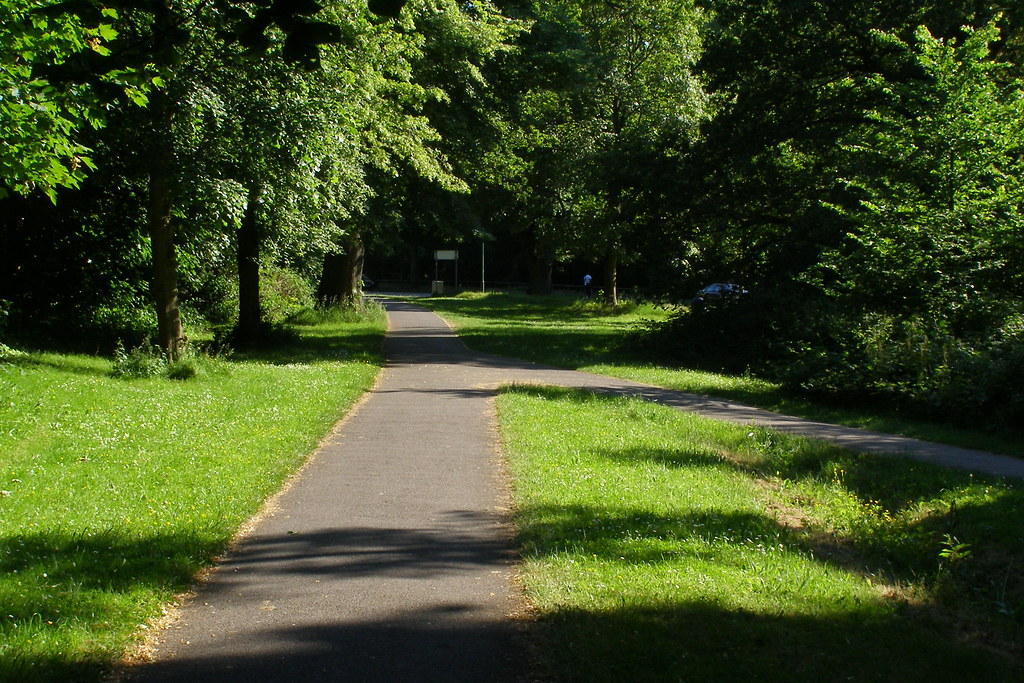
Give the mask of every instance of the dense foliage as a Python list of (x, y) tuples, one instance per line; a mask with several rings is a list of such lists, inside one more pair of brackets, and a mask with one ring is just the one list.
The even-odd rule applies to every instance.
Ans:
[(697, 315), (684, 312), (663, 333), (668, 340), (688, 340), (679, 352), (693, 362), (768, 375), (793, 388), (845, 399), (886, 399), (895, 407), (953, 420), (1021, 425), (1024, 405), (1019, 379), (1024, 376), (1024, 305), (1020, 296), (1022, 104), (1019, 15), (999, 15), (994, 8), (937, 8), (921, 2), (881, 8), (863, 2), (838, 7), (812, 2), (750, 8), (722, 2), (700, 66), (719, 105), (698, 146), (702, 160), (694, 160), (693, 191), (699, 198), (680, 207), (693, 221), (680, 236), (692, 240), (698, 272), (708, 279), (736, 278), (754, 293)]
[(235, 343), (253, 342), (293, 304), (354, 297), (366, 257), (406, 282), (431, 278), (430, 249), (465, 244), (467, 254), (499, 253), (489, 266), (499, 280), (528, 280), (531, 293), (551, 292), (557, 272), (577, 285), (585, 271), (613, 302), (624, 272), (630, 284), (683, 304), (708, 282), (736, 280), (752, 293), (699, 312), (686, 309), (648, 339), (651, 346), (688, 363), (769, 375), (794, 389), (850, 398), (886, 398), (895, 406), (943, 417), (1022, 424), (1024, 238), (1022, 234), (1024, 115), (1024, 9), (998, 3), (736, 0), (581, 2), (532, 0), (286, 3), (281, 0), (199, 2), (0, 0), (0, 217), (0, 305), (8, 339), (86, 340), (109, 350), (119, 338), (131, 346), (150, 336), (173, 357), (190, 331), (212, 325), (234, 330)]

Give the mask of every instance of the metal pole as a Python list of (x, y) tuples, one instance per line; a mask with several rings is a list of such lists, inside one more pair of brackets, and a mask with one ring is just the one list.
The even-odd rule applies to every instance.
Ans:
[(485, 281), (485, 242), (481, 239), (481, 292), (484, 293), (486, 292)]

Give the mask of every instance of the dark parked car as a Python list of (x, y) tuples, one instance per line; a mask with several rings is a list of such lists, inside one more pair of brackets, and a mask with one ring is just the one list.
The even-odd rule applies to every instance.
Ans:
[(702, 289), (697, 293), (692, 302), (692, 308), (695, 310), (700, 310), (706, 306), (708, 302), (717, 302), (737, 298), (748, 293), (749, 291), (734, 283), (712, 283)]

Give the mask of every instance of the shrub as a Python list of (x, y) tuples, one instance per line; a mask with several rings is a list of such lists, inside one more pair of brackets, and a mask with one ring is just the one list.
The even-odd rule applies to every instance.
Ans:
[(264, 319), (270, 323), (282, 323), (292, 314), (304, 308), (314, 306), (314, 289), (311, 283), (297, 273), (283, 268), (271, 267), (263, 270), (261, 274), (261, 303)]
[(824, 296), (789, 288), (759, 292), (697, 312), (685, 310), (665, 323), (648, 328), (641, 341), (651, 350), (690, 367), (734, 373), (748, 372), (778, 382), (791, 391), (846, 402), (880, 400), (897, 409), (926, 418), (948, 420), (964, 424), (983, 422), (1010, 429), (1024, 423), (1024, 311), (1012, 302), (1002, 302), (998, 308), (984, 302), (974, 309), (966, 307), (953, 315), (902, 314), (847, 306)]
[(136, 343), (151, 337), (157, 327), (155, 312), (152, 307), (140, 303), (136, 305), (99, 305), (92, 311), (91, 334), (99, 342), (105, 345), (107, 350), (111, 348), (108, 344), (119, 343), (123, 340), (130, 340)]
[(148, 343), (140, 345), (128, 351), (120, 342), (115, 349), (112, 376), (124, 379), (139, 379), (160, 376), (170, 379), (181, 380), (191, 379), (202, 373), (215, 374), (226, 371), (226, 366), (218, 362), (219, 358), (197, 351), (193, 346), (186, 346), (179, 358), (171, 362), (162, 348)]
[(158, 375), (164, 370), (167, 365), (166, 355), (160, 347), (149, 344), (140, 345), (128, 351), (120, 341), (114, 350), (114, 358), (112, 373), (115, 377), (126, 379), (137, 379), (151, 377)]
[(196, 314), (213, 326), (229, 327), (235, 324), (238, 314), (238, 286), (237, 277), (232, 274), (218, 272), (199, 282), (189, 283), (192, 289), (186, 296), (187, 306)]

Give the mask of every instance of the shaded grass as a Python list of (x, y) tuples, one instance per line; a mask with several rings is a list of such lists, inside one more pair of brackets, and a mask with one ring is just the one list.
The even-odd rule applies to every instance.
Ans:
[[(513, 473), (517, 524), (524, 555), (524, 580), (538, 615), (534, 640), (543, 677), (559, 680), (906, 680), (1019, 680), (1023, 673), (1021, 644), (1024, 633), (1024, 582), (1016, 569), (1024, 559), (1024, 540), (1019, 523), (1024, 497), (1020, 486), (902, 460), (852, 454), (820, 443), (712, 421), (630, 399), (612, 399), (563, 389), (515, 388), (499, 398), (503, 437)], [(950, 537), (967, 546), (962, 557), (944, 556)]]
[(51, 354), (17, 354), (0, 363), (0, 610), (0, 681), (94, 680), (139, 638), (145, 627), (226, 545), (238, 530), (315, 448), (321, 438), (372, 382), (378, 370), (383, 321), (379, 318), (357, 323), (330, 322), (304, 327), (294, 347), (204, 363), (201, 373), (186, 381), (155, 378), (128, 381), (112, 377), (109, 359)]
[(813, 420), (856, 427), (1024, 457), (1024, 438), (1017, 434), (980, 429), (963, 429), (950, 424), (907, 419), (889, 412), (880, 412), (872, 405), (829, 404), (822, 396), (812, 401), (785, 392), (780, 385), (751, 376), (721, 375), (658, 362), (638, 342), (637, 334), (654, 322), (666, 319), (672, 313), (666, 308), (650, 304), (628, 306), (624, 310), (610, 311), (569, 296), (534, 297), (505, 293), (471, 294), (453, 298), (417, 299), (446, 318), (471, 349), (626, 379), (691, 393), (714, 396)]
[(617, 308), (567, 295), (540, 297), (506, 293), (466, 293), (454, 298), (433, 298), (416, 300), (443, 316), (455, 327), (460, 337), (472, 348), (492, 353), (577, 369), (581, 369), (597, 360), (613, 358), (634, 363), (645, 363), (643, 353), (635, 353), (621, 343), (629, 334), (648, 321), (666, 319), (670, 313), (667, 309), (651, 304), (626, 304)]

